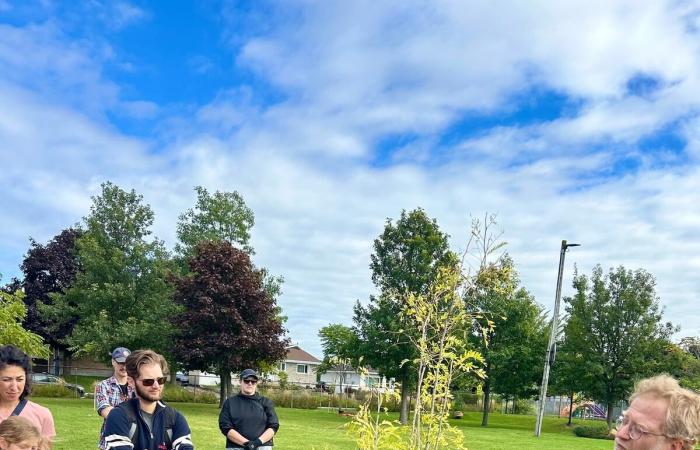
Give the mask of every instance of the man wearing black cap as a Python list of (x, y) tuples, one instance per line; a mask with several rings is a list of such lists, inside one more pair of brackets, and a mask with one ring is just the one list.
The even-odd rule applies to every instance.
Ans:
[(279, 428), (279, 422), (272, 401), (256, 393), (258, 378), (258, 374), (252, 369), (246, 369), (240, 373), (240, 393), (226, 399), (219, 416), (219, 426), (221, 431), (227, 438), (226, 449), (261, 450), (271, 450), (273, 445), (273, 437)]
[[(95, 388), (95, 407), (98, 414), (106, 420), (107, 417), (112, 409), (127, 400), (134, 397), (134, 391), (132, 387), (128, 385), (125, 364), (126, 358), (131, 354), (130, 350), (124, 347), (117, 347), (111, 352), (112, 364), (114, 371), (113, 376), (99, 383)], [(103, 420), (98, 447), (103, 450), (107, 448), (104, 435), (105, 423)]]

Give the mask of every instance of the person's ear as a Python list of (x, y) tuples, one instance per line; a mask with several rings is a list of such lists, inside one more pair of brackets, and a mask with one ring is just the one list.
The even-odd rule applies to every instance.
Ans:
[(131, 386), (132, 389), (135, 389), (135, 381), (132, 377), (128, 376), (127, 377), (127, 382), (129, 386)]
[(2, 450), (8, 447), (7, 443), (4, 438), (0, 437), (0, 450)]
[(683, 441), (678, 439), (674, 439), (676, 440), (673, 440), (671, 449), (674, 450), (682, 450), (683, 448)]

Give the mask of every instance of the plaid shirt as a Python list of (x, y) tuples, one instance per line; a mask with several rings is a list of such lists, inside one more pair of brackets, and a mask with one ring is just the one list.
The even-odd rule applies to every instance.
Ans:
[[(113, 376), (100, 382), (95, 388), (95, 408), (99, 416), (102, 410), (110, 406), (115, 407), (124, 401), (134, 397), (135, 395), (133, 389), (129, 384), (127, 388), (128, 395), (124, 396), (117, 379)], [(100, 440), (98, 446), (101, 449), (105, 450), (107, 447), (105, 441), (104, 431), (105, 427), (105, 422), (103, 421), (102, 427), (100, 433)]]

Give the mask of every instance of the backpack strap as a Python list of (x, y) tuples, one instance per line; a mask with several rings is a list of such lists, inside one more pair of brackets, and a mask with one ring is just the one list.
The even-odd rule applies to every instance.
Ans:
[(138, 436), (137, 429), (138, 429), (136, 405), (135, 399), (131, 399), (122, 403), (118, 407), (122, 408), (122, 409), (126, 415), (130, 425), (128, 436), (134, 446), (133, 449), (137, 448)]
[(18, 416), (22, 411), (27, 404), (29, 402), (25, 399), (22, 399), (15, 408), (11, 414), (11, 416)]
[(173, 408), (167, 405), (166, 404), (163, 412), (164, 416), (164, 424), (165, 432), (164, 436), (165, 442), (167, 448), (171, 448), (173, 440), (173, 430), (177, 417), (177, 411)]

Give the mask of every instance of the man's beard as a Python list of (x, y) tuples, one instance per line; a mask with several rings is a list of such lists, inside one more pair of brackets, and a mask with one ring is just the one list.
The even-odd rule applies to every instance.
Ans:
[(162, 388), (158, 391), (156, 395), (151, 394), (148, 392), (148, 388), (141, 386), (138, 381), (134, 383), (136, 392), (141, 399), (152, 402), (159, 401), (162, 395)]

